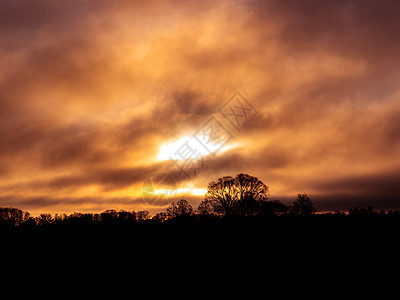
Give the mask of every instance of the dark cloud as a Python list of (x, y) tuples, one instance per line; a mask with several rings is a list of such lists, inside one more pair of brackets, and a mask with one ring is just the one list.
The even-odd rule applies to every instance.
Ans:
[[(351, 50), (342, 54), (349, 55), (357, 53), (362, 55), (380, 53), (395, 53), (391, 50), (373, 43), (378, 40), (392, 46), (399, 46), (398, 40), (394, 38), (399, 30), (399, 20), (400, 4), (394, 0), (377, 1), (371, 0), (334, 0), (327, 3), (316, 0), (297, 1), (293, 0), (284, 2), (277, 0), (275, 1), (253, 1), (256, 12), (260, 19), (273, 18), (281, 27), (278, 37), (291, 47), (296, 46), (298, 51), (313, 51), (315, 47), (328, 45), (331, 47), (323, 49), (329, 51), (338, 51)], [(373, 48), (365, 48), (366, 44)]]
[[(384, 196), (380, 195), (363, 195), (340, 193), (329, 193), (331, 194), (311, 196), (313, 202), (319, 211), (332, 211), (336, 210), (343, 211), (347, 211), (351, 208), (358, 207), (366, 208), (369, 206), (373, 206), (374, 209), (379, 209), (390, 210), (388, 209), (397, 210), (399, 206), (400, 197), (395, 195), (388, 195)], [(288, 203), (291, 204), (296, 197), (292, 197), (292, 199), (288, 199)]]
[(399, 185), (400, 179), (400, 172), (396, 170), (397, 171), (373, 174), (361, 174), (363, 175), (333, 179), (323, 182), (315, 183), (315, 187), (318, 191), (325, 192), (336, 192), (334, 191), (346, 192), (371, 197), (382, 197), (393, 196), (400, 199), (400, 189)]
[(47, 196), (35, 197), (18, 197), (12, 195), (10, 196), (2, 196), (0, 199), (2, 206), (15, 206), (16, 203), (22, 209), (42, 213), (40, 212), (54, 211), (54, 207), (59, 212), (68, 212), (72, 213), (74, 211), (74, 207), (79, 207), (81, 212), (82, 210), (82, 203), (85, 203), (87, 208), (83, 210), (86, 210), (90, 212), (96, 211), (100, 211), (108, 209), (112, 206), (113, 210), (119, 206), (128, 207), (134, 207), (140, 205), (144, 206), (148, 204), (143, 197), (136, 198), (134, 197), (91, 197), (51, 197)]
[(64, 26), (74, 24), (78, 21), (78, 17), (87, 6), (88, 1), (71, 1), (60, 3), (44, 0), (29, 1), (29, 2), (22, 0), (18, 0), (14, 1), (0, 1), (1, 8), (0, 13), (0, 29), (5, 30), (34, 30), (44, 26), (54, 26), (58, 24), (60, 25), (64, 23)]
[(208, 116), (215, 112), (215, 108), (213, 103), (209, 102), (209, 99), (204, 99), (201, 95), (194, 92), (188, 91), (182, 92), (175, 92), (172, 97), (175, 105), (173, 113), (177, 114), (181, 113), (183, 114), (200, 115), (204, 115)]
[(141, 189), (146, 179), (155, 174), (165, 174), (174, 181), (175, 184), (179, 184), (189, 179), (183, 175), (178, 168), (169, 161), (164, 162), (152, 164), (148, 166), (112, 168), (93, 168), (84, 170), (75, 174), (55, 177), (49, 179), (15, 183), (11, 185), (4, 185), (1, 190), (8, 192), (18, 192), (26, 190), (32, 191), (53, 193), (54, 192), (66, 190), (74, 191), (91, 186), (98, 186), (103, 192), (114, 191), (126, 188), (137, 188)]

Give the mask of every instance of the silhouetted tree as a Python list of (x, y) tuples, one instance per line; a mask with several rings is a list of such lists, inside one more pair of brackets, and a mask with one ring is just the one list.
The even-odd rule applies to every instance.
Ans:
[(53, 223), (56, 224), (61, 224), (66, 221), (67, 217), (67, 215), (65, 214), (55, 214), (53, 218)]
[(368, 214), (372, 214), (370, 215), (374, 214), (373, 206), (368, 206), (367, 208)]
[(204, 216), (212, 215), (214, 213), (214, 209), (211, 203), (208, 199), (203, 199), (199, 204), (197, 210), (199, 214), (199, 215)]
[(145, 210), (141, 211), (136, 212), (136, 218), (138, 222), (142, 222), (146, 220), (150, 217), (149, 211)]
[(369, 206), (366, 208), (361, 208), (357, 207), (351, 208), (349, 210), (349, 214), (350, 216), (354, 216), (363, 215), (363, 216), (368, 215), (373, 215), (377, 214), (373, 211), (373, 206)]
[(118, 222), (122, 224), (129, 224), (136, 223), (137, 219), (136, 212), (134, 211), (128, 211), (120, 210), (118, 213)]
[(351, 216), (355, 215), (359, 215), (360, 214), (359, 207), (353, 207), (355, 208), (350, 208), (349, 211), (349, 215)]
[(205, 199), (210, 202), (213, 207), (215, 212), (227, 215), (234, 214), (247, 215), (253, 215), (258, 210), (260, 203), (267, 200), (269, 195), (269, 188), (261, 181), (256, 177), (241, 173), (234, 178), (230, 176), (226, 176), (218, 179), (218, 181), (209, 183)]
[(257, 213), (264, 216), (268, 216), (279, 215), (286, 213), (288, 211), (288, 207), (284, 204), (278, 200), (274, 200), (272, 201), (263, 201), (260, 205), (259, 212)]
[(14, 226), (19, 226), (30, 218), (31, 218), (29, 213), (16, 208), (0, 208), (0, 222)]
[(172, 202), (168, 208), (167, 209), (167, 216), (172, 218), (177, 217), (187, 217), (191, 215), (193, 211), (192, 206), (184, 199), (182, 199), (176, 202)]
[(37, 224), (41, 226), (46, 225), (48, 225), (52, 223), (53, 222), (53, 218), (51, 214), (40, 214), (40, 216), (36, 218), (36, 220)]
[(167, 218), (167, 213), (164, 212), (160, 212), (158, 213), (152, 217), (152, 220), (156, 222), (156, 223), (160, 223), (164, 222)]
[[(61, 222), (63, 222), (71, 224), (89, 224), (100, 221), (101, 220), (96, 220), (93, 214), (89, 213), (84, 213), (74, 212), (74, 213), (68, 216), (61, 217)], [(103, 213), (104, 221), (105, 222), (111, 222), (111, 218), (109, 219), (104, 215), (107, 213)], [(54, 223), (58, 223), (57, 216), (55, 216), (54, 219)]]
[(309, 215), (314, 214), (316, 210), (311, 200), (306, 193), (302, 194), (299, 193), (291, 208), (291, 212), (296, 215)]
[(396, 216), (400, 215), (400, 211), (398, 210), (394, 210), (394, 212), (391, 208), (389, 211), (387, 211), (386, 215), (390, 216), (394, 217), (392, 216)]
[(109, 224), (116, 223), (116, 221), (118, 217), (118, 213), (114, 209), (110, 209), (105, 211), (100, 214), (101, 222), (105, 224)]
[(217, 182), (210, 182), (207, 188), (207, 192), (205, 196), (205, 200), (209, 202), (213, 207), (213, 208), (216, 213), (229, 214), (233, 214), (236, 209), (237, 205), (237, 197), (236, 199), (237, 191), (237, 187), (236, 189), (234, 178), (230, 176), (224, 176), (226, 177), (219, 178)]

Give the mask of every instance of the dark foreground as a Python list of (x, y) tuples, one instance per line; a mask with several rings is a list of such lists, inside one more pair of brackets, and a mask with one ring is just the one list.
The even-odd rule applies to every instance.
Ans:
[(358, 241), (362, 242), (397, 241), (400, 236), (400, 216), (376, 215), (372, 216), (314, 215), (312, 216), (284, 216), (262, 217), (185, 218), (177, 218), (161, 222), (147, 221), (131, 223), (67, 223), (38, 225), (24, 224), (17, 226), (6, 224), (0, 224), (0, 232), (3, 238), (9, 237), (16, 238), (41, 238), (78, 240), (100, 242), (128, 242), (138, 245), (145, 242), (158, 243), (178, 243), (182, 242), (203, 243), (213, 242), (218, 243), (231, 242), (266, 243), (274, 241), (280, 241), (286, 243), (303, 243), (319, 241), (325, 241), (333, 244), (338, 243)]
[(165, 271), (179, 269), (202, 270), (210, 276), (217, 276), (218, 270), (223, 269), (227, 272), (238, 272), (238, 268), (250, 268), (273, 274), (279, 272), (286, 277), (288, 269), (300, 272), (321, 268), (326, 270), (337, 269), (344, 271), (349, 268), (357, 269), (372, 265), (396, 261), (399, 253), (400, 216), (340, 216), (316, 215), (314, 216), (279, 216), (273, 217), (211, 218), (207, 219), (179, 218), (160, 223), (148, 222), (124, 224), (50, 224), (39, 226), (22, 226), (12, 227), (2, 224), (0, 232), (2, 244), (1, 251), (7, 260), (26, 262), (38, 268), (43, 268), (43, 261), (51, 270), (57, 263), (68, 269), (85, 268), (89, 265), (100, 273), (107, 266), (124, 270), (129, 265), (130, 270), (146, 270), (150, 280), (163, 275)]

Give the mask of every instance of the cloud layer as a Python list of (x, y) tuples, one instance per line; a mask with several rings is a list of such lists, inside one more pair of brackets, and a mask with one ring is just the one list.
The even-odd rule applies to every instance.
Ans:
[[(66, 212), (112, 208), (160, 210), (143, 200), (141, 190), (144, 180), (153, 172), (164, 172), (174, 177), (179, 186), (206, 187), (208, 182), (223, 176), (245, 172), (258, 177), (270, 186), (272, 198), (291, 201), (299, 191), (310, 194), (319, 209), (347, 208), (355, 204), (400, 208), (400, 189), (397, 184), (400, 173), (400, 106), (398, 81), (400, 77), (400, 40), (400, 4), (396, 1), (343, 0), (323, 1), (310, 0), (298, 1), (169, 1), (161, 4), (155, 1), (77, 1), (59, 2), (43, 0), (25, 1), (0, 1), (0, 206), (12, 206), (36, 212)], [(161, 146), (193, 134), (212, 116), (223, 119), (217, 110), (238, 90), (257, 110), (257, 115), (244, 122), (239, 131), (224, 123), (234, 137), (216, 157), (211, 157), (197, 176), (189, 180), (181, 176), (177, 167), (167, 161), (158, 161), (157, 156)], [(199, 198), (189, 196), (194, 206)]]

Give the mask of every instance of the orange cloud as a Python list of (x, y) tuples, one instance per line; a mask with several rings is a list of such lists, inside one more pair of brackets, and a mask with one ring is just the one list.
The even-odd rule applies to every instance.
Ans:
[[(399, 4), (394, 1), (272, 1), (169, 1), (163, 4), (152, 1), (69, 1), (65, 3), (35, 0), (28, 3), (18, 1), (1, 1), (0, 28), (0, 206), (15, 206), (35, 213), (106, 209), (111, 208), (160, 210), (143, 199), (141, 189), (145, 178), (154, 172), (165, 172), (173, 177), (194, 206), (201, 198), (197, 192), (217, 177), (245, 172), (258, 177), (271, 187), (271, 197), (288, 201), (298, 192), (306, 192), (315, 197), (315, 204), (322, 209), (345, 208), (361, 201), (398, 209), (399, 192), (392, 180), (398, 176), (400, 137), (399, 123), (400, 107), (398, 83), (399, 23)], [(219, 116), (219, 109), (235, 91), (240, 91), (257, 110), (258, 114), (243, 124), (239, 131), (225, 123), (233, 138), (217, 156), (210, 156), (199, 174), (189, 180), (168, 160), (160, 161), (158, 157), (161, 147), (193, 134), (212, 116)]]

